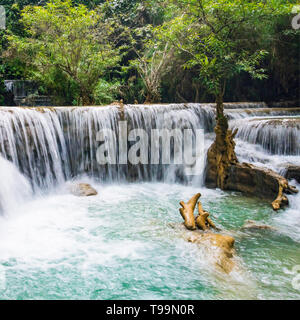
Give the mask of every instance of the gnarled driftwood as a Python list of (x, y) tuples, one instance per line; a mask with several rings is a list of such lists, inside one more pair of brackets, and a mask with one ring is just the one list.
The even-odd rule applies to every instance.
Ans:
[(201, 196), (201, 194), (199, 193), (194, 196), (186, 203), (182, 201), (181, 200), (180, 205), (183, 207), (179, 209), (181, 215), (184, 220), (184, 224), (187, 229), (190, 230), (196, 230), (196, 223), (194, 215), (194, 210), (196, 206), (198, 200)]
[(195, 219), (194, 210), (201, 195), (200, 192), (194, 196), (186, 203), (182, 201), (180, 203), (181, 207), (180, 212), (184, 220), (184, 227), (190, 231), (185, 237), (186, 241), (198, 244), (206, 248), (210, 255), (214, 259), (217, 266), (221, 267), (221, 269), (227, 273), (231, 272), (235, 265), (234, 261), (232, 260), (234, 252), (234, 244), (235, 240), (233, 237), (216, 233), (210, 231), (210, 229), (219, 230), (214, 223), (209, 217), (210, 214), (204, 210), (200, 201), (198, 203), (198, 215)]

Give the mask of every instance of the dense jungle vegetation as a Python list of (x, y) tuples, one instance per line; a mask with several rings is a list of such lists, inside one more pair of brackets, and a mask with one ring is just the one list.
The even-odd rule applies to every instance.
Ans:
[(29, 79), (37, 82), (39, 94), (51, 96), (56, 105), (93, 105), (106, 104), (122, 99), (125, 103), (164, 102), (209, 102), (217, 100), (232, 101), (266, 101), (295, 100), (299, 98), (299, 78), (300, 30), (292, 27), (292, 20), (297, 14), (297, 0), (111, 0), (49, 0), (1, 0), (6, 10), (6, 30), (0, 30), (1, 47), (0, 66), (0, 105), (8, 104), (4, 86), (4, 79)]

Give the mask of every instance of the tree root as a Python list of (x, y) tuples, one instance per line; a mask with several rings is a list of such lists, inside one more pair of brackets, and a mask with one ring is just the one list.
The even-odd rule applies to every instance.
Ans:
[(198, 193), (189, 200), (187, 204), (181, 200), (180, 205), (183, 207), (179, 209), (181, 215), (184, 220), (184, 224), (187, 229), (190, 230), (196, 230), (196, 223), (194, 215), (194, 210), (196, 206), (198, 199), (202, 196), (200, 195), (202, 194)]
[(219, 188), (223, 190), (240, 191), (244, 193), (264, 198), (272, 201), (272, 208), (276, 211), (290, 204), (285, 194), (294, 194), (298, 192), (296, 188), (289, 185), (288, 181), (283, 177), (279, 175), (274, 171), (254, 166), (247, 163), (239, 163), (235, 151), (235, 144), (234, 139), (237, 133), (237, 129), (233, 132), (229, 130), (228, 119), (224, 114), (223, 97), (219, 96), (216, 101), (217, 105), (217, 123), (215, 129), (216, 137), (214, 142), (209, 149), (207, 153), (206, 182), (206, 186), (210, 188)]
[(297, 189), (289, 184), (289, 182), (283, 177), (272, 170), (259, 167), (246, 163), (239, 163), (236, 158), (234, 150), (235, 144), (233, 140), (236, 132), (233, 133), (229, 130), (227, 130), (223, 142), (222, 141), (222, 131), (218, 125), (215, 129), (217, 136), (215, 141), (208, 151), (207, 156), (206, 186), (210, 188), (221, 188), (222, 190), (235, 191), (239, 191), (249, 195), (257, 196), (264, 199), (271, 201), (272, 208), (276, 211), (290, 204), (286, 195), (299, 193)]
[(206, 211), (204, 210), (200, 201), (198, 203), (198, 211), (199, 215), (196, 218), (196, 224), (198, 228), (203, 230), (204, 231), (208, 230), (211, 228), (216, 229), (214, 230), (219, 230), (210, 218), (209, 219), (210, 214)]
[(209, 218), (210, 214), (204, 210), (200, 201), (198, 203), (198, 215), (195, 219), (194, 210), (201, 195), (199, 192), (189, 200), (187, 204), (182, 201), (180, 203), (181, 206), (180, 211), (181, 215), (184, 220), (184, 225), (190, 232), (186, 238), (187, 242), (196, 243), (205, 247), (213, 258), (215, 259), (216, 263), (221, 269), (227, 273), (231, 272), (235, 265), (234, 261), (232, 260), (234, 251), (234, 238), (230, 236), (215, 233), (210, 231), (210, 229), (219, 230), (211, 219)]

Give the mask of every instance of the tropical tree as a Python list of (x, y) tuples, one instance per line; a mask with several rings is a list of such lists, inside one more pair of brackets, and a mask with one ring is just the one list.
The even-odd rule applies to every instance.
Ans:
[[(10, 44), (6, 55), (12, 58), (18, 57), (26, 64), (27, 74), (32, 79), (37, 80), (46, 87), (62, 94), (66, 91), (74, 90), (74, 103), (87, 105), (94, 103), (93, 94), (98, 82), (106, 73), (117, 65), (120, 59), (119, 51), (111, 40), (110, 35), (113, 31), (112, 25), (106, 20), (100, 10), (90, 10), (82, 4), (74, 6), (71, 0), (52, 0), (44, 6), (28, 6), (23, 9), (21, 16), (21, 22), (25, 27), (26, 36), (10, 35), (8, 39)], [(65, 89), (61, 90), (63, 84)]]
[(268, 38), (275, 17), (291, 13), (291, 4), (281, 0), (273, 1), (223, 0), (176, 0), (174, 1), (180, 9), (180, 15), (157, 29), (157, 35), (164, 41), (172, 44), (179, 51), (186, 54), (185, 68), (198, 68), (199, 77), (205, 85), (207, 90), (215, 96), (221, 104), (226, 88), (226, 83), (236, 75), (245, 71), (255, 78), (263, 79), (266, 71), (260, 67), (260, 63), (268, 53), (263, 46), (258, 46), (259, 41), (264, 35)]
[(144, 85), (145, 91), (144, 95), (146, 99), (146, 103), (161, 102), (161, 84), (162, 78), (168, 71), (170, 65), (170, 61), (172, 56), (172, 52), (168, 43), (162, 48), (162, 49), (158, 47), (151, 43), (151, 45), (148, 45), (141, 53), (136, 49), (137, 59), (131, 61), (131, 65), (136, 68), (142, 80)]
[(268, 53), (264, 44), (261, 39), (270, 37), (271, 31), (278, 16), (289, 15), (291, 11), (291, 4), (282, 0), (253, 1), (249, 0), (174, 0), (180, 14), (171, 21), (157, 28), (157, 37), (163, 42), (172, 44), (176, 51), (185, 55), (186, 59), (184, 65), (185, 69), (198, 69), (199, 78), (204, 85), (207, 91), (215, 97), (216, 103), (217, 124), (215, 129), (216, 135), (216, 140), (210, 151), (216, 162), (218, 177), (217, 187), (222, 188), (225, 177), (225, 167), (237, 160), (234, 150), (233, 134), (228, 129), (228, 121), (224, 113), (223, 101), (227, 83), (235, 76), (243, 72), (249, 74), (254, 78), (262, 79), (266, 77), (265, 70), (261, 67), (261, 63)]

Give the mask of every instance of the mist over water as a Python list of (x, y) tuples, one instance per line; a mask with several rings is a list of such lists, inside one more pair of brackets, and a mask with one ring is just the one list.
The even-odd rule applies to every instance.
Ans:
[[(189, 178), (184, 176), (184, 166), (140, 165), (133, 168), (121, 165), (100, 167), (94, 159), (98, 145), (95, 133), (105, 127), (115, 131), (118, 139), (118, 123), (120, 116), (117, 106), (98, 108), (58, 108), (44, 109), (42, 113), (34, 109), (10, 108), (0, 109), (0, 204), (0, 264), (5, 269), (6, 287), (0, 294), (0, 299), (279, 299), (300, 299), (300, 292), (292, 287), (292, 268), (300, 263), (299, 243), (300, 225), (300, 195), (290, 196), (290, 208), (275, 214), (268, 203), (234, 193), (225, 193), (219, 190), (208, 190), (202, 186), (203, 176)], [(216, 269), (205, 252), (195, 245), (185, 242), (181, 233), (169, 225), (183, 222), (178, 211), (180, 200), (185, 201), (199, 191), (202, 195), (201, 200), (205, 209), (211, 212), (218, 226), (235, 237), (240, 268), (225, 276)], [(266, 122), (271, 118), (286, 117), (285, 111), (258, 109), (248, 105), (246, 109), (226, 109), (232, 125), (240, 128), (241, 134), (237, 139), (237, 154), (240, 161), (245, 161), (272, 168), (280, 173), (283, 163), (300, 164), (299, 156), (285, 147), (285, 143), (291, 145), (291, 140), (281, 140), (278, 149), (267, 150), (266, 140), (276, 139), (277, 129), (283, 135), (285, 129), (281, 127), (272, 129), (265, 125), (254, 126), (258, 116)], [(205, 133), (205, 151), (214, 139), (214, 110), (212, 105), (190, 105), (125, 106), (125, 115), (129, 128), (142, 128), (149, 132), (154, 128), (204, 129)], [(99, 196), (88, 198), (78, 198), (69, 193), (68, 182), (87, 182), (97, 189)], [(264, 230), (242, 230), (245, 220), (254, 220), (275, 227), (276, 231)], [(250, 138), (251, 134), (266, 137), (262, 142)]]
[(0, 215), (6, 213), (10, 214), (26, 201), (30, 199), (32, 195), (32, 190), (30, 182), (24, 177), (12, 163), (6, 160), (0, 156), (0, 210)]

